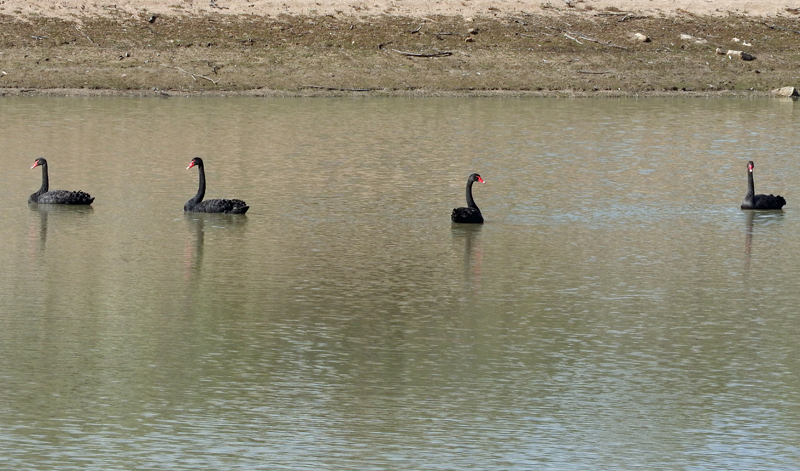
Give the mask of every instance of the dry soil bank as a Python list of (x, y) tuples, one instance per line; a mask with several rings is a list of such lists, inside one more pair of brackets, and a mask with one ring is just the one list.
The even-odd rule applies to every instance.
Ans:
[[(355, 15), (335, 10), (327, 15), (309, 10), (309, 14), (263, 14), (233, 13), (221, 7), (186, 13), (104, 7), (103, 14), (46, 15), (19, 11), (0, 17), (0, 86), (4, 94), (145, 94), (282, 95), (554, 95), (558, 96), (659, 95), (765, 95), (775, 88), (800, 83), (800, 22), (792, 9), (766, 16), (753, 16), (744, 12), (701, 14), (680, 10), (664, 13), (584, 6), (580, 8), (539, 8), (536, 13), (491, 7), (470, 17), (460, 14), (428, 15), (376, 11)], [(716, 51), (743, 50), (756, 59), (748, 61)]]

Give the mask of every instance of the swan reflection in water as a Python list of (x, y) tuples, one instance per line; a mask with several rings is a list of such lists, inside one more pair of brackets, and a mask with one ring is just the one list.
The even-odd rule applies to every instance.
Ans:
[(483, 226), (478, 224), (460, 224), (458, 225), (452, 225), (451, 233), (454, 239), (464, 238), (463, 266), (465, 275), (464, 280), (477, 290), (479, 290), (481, 278), (483, 245), (480, 239), (480, 236)]
[(749, 269), (750, 260), (752, 249), (754, 229), (765, 228), (773, 224), (780, 223), (784, 220), (784, 211), (763, 211), (749, 210), (744, 212), (746, 219), (745, 244), (745, 269)]
[(221, 213), (207, 213), (185, 212), (184, 216), (190, 228), (191, 237), (187, 238), (184, 251), (184, 263), (186, 278), (188, 279), (200, 273), (204, 252), (205, 238), (206, 232), (215, 229), (219, 229), (223, 230), (230, 229), (238, 230), (244, 228), (247, 222), (246, 216), (236, 215), (232, 215)]
[(49, 220), (51, 216), (55, 219), (57, 225), (62, 226), (73, 226), (81, 224), (93, 211), (93, 207), (86, 205), (82, 206), (57, 204), (29, 204), (30, 213), (38, 213), (39, 217), (38, 225), (34, 223), (31, 227), (30, 237), (32, 241), (38, 239), (39, 250), (44, 250), (47, 242)]

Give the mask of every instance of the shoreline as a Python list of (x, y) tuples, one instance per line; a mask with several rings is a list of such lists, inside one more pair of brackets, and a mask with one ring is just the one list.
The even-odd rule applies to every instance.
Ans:
[(522, 99), (545, 98), (574, 99), (614, 99), (669, 98), (716, 99), (729, 98), (756, 99), (777, 99), (796, 100), (797, 97), (780, 96), (773, 91), (741, 92), (724, 90), (712, 92), (678, 91), (659, 91), (635, 93), (608, 91), (610, 92), (594, 93), (565, 90), (522, 91), (504, 90), (483, 90), (463, 91), (441, 90), (376, 90), (364, 91), (330, 90), (289, 91), (281, 90), (263, 90), (221, 91), (135, 90), (64, 88), (52, 89), (14, 89), (0, 88), (0, 97), (72, 97), (95, 98), (106, 97), (129, 98), (240, 98), (244, 97), (259, 98), (450, 98), (517, 98)]

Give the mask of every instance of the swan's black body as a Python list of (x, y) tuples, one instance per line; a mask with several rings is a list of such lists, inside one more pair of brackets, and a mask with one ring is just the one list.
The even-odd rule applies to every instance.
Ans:
[(465, 223), (482, 224), (484, 221), (480, 210), (474, 201), (472, 194), (472, 186), (475, 181), (482, 183), (486, 183), (479, 174), (474, 173), (469, 176), (466, 187), (466, 193), (467, 207), (454, 208), (451, 217), (452, 221), (458, 223)]
[(205, 193), (206, 185), (204, 166), (202, 159), (196, 156), (191, 162), (187, 168), (198, 167), (199, 173), (199, 188), (197, 194), (185, 204), (184, 211), (215, 213), (238, 214), (245, 214), (249, 208), (244, 201), (237, 199), (212, 199), (203, 201)]
[(779, 210), (786, 204), (786, 200), (780, 196), (776, 196), (771, 194), (767, 195), (762, 194), (756, 195), (754, 188), (754, 181), (753, 174), (754, 164), (751, 160), (748, 164), (748, 190), (740, 209), (769, 210)]
[(90, 205), (95, 199), (88, 194), (81, 191), (53, 190), (49, 192), (49, 181), (47, 165), (47, 161), (43, 158), (38, 158), (33, 164), (31, 168), (42, 167), (42, 185), (40, 189), (29, 197), (28, 203), (47, 204), (84, 205)]

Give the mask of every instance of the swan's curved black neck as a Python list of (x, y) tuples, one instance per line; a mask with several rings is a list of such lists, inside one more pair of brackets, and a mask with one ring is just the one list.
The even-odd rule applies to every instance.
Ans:
[(49, 191), (49, 178), (48, 173), (47, 164), (40, 164), (42, 171), (42, 184), (40, 190), (33, 195), (37, 196), (41, 195)]
[(466, 190), (466, 195), (467, 207), (475, 209), (479, 209), (474, 200), (472, 194), (472, 188), (474, 181), (473, 179), (469, 179), (467, 183)]
[(755, 192), (754, 187), (754, 179), (752, 170), (748, 170), (748, 189), (744, 199), (743, 206), (748, 207), (752, 206), (754, 203)]
[(195, 205), (199, 203), (203, 200), (205, 194), (206, 188), (206, 180), (205, 175), (204, 168), (203, 164), (195, 164), (196, 167), (198, 167), (199, 177), (199, 186), (197, 194), (188, 202), (192, 205)]

